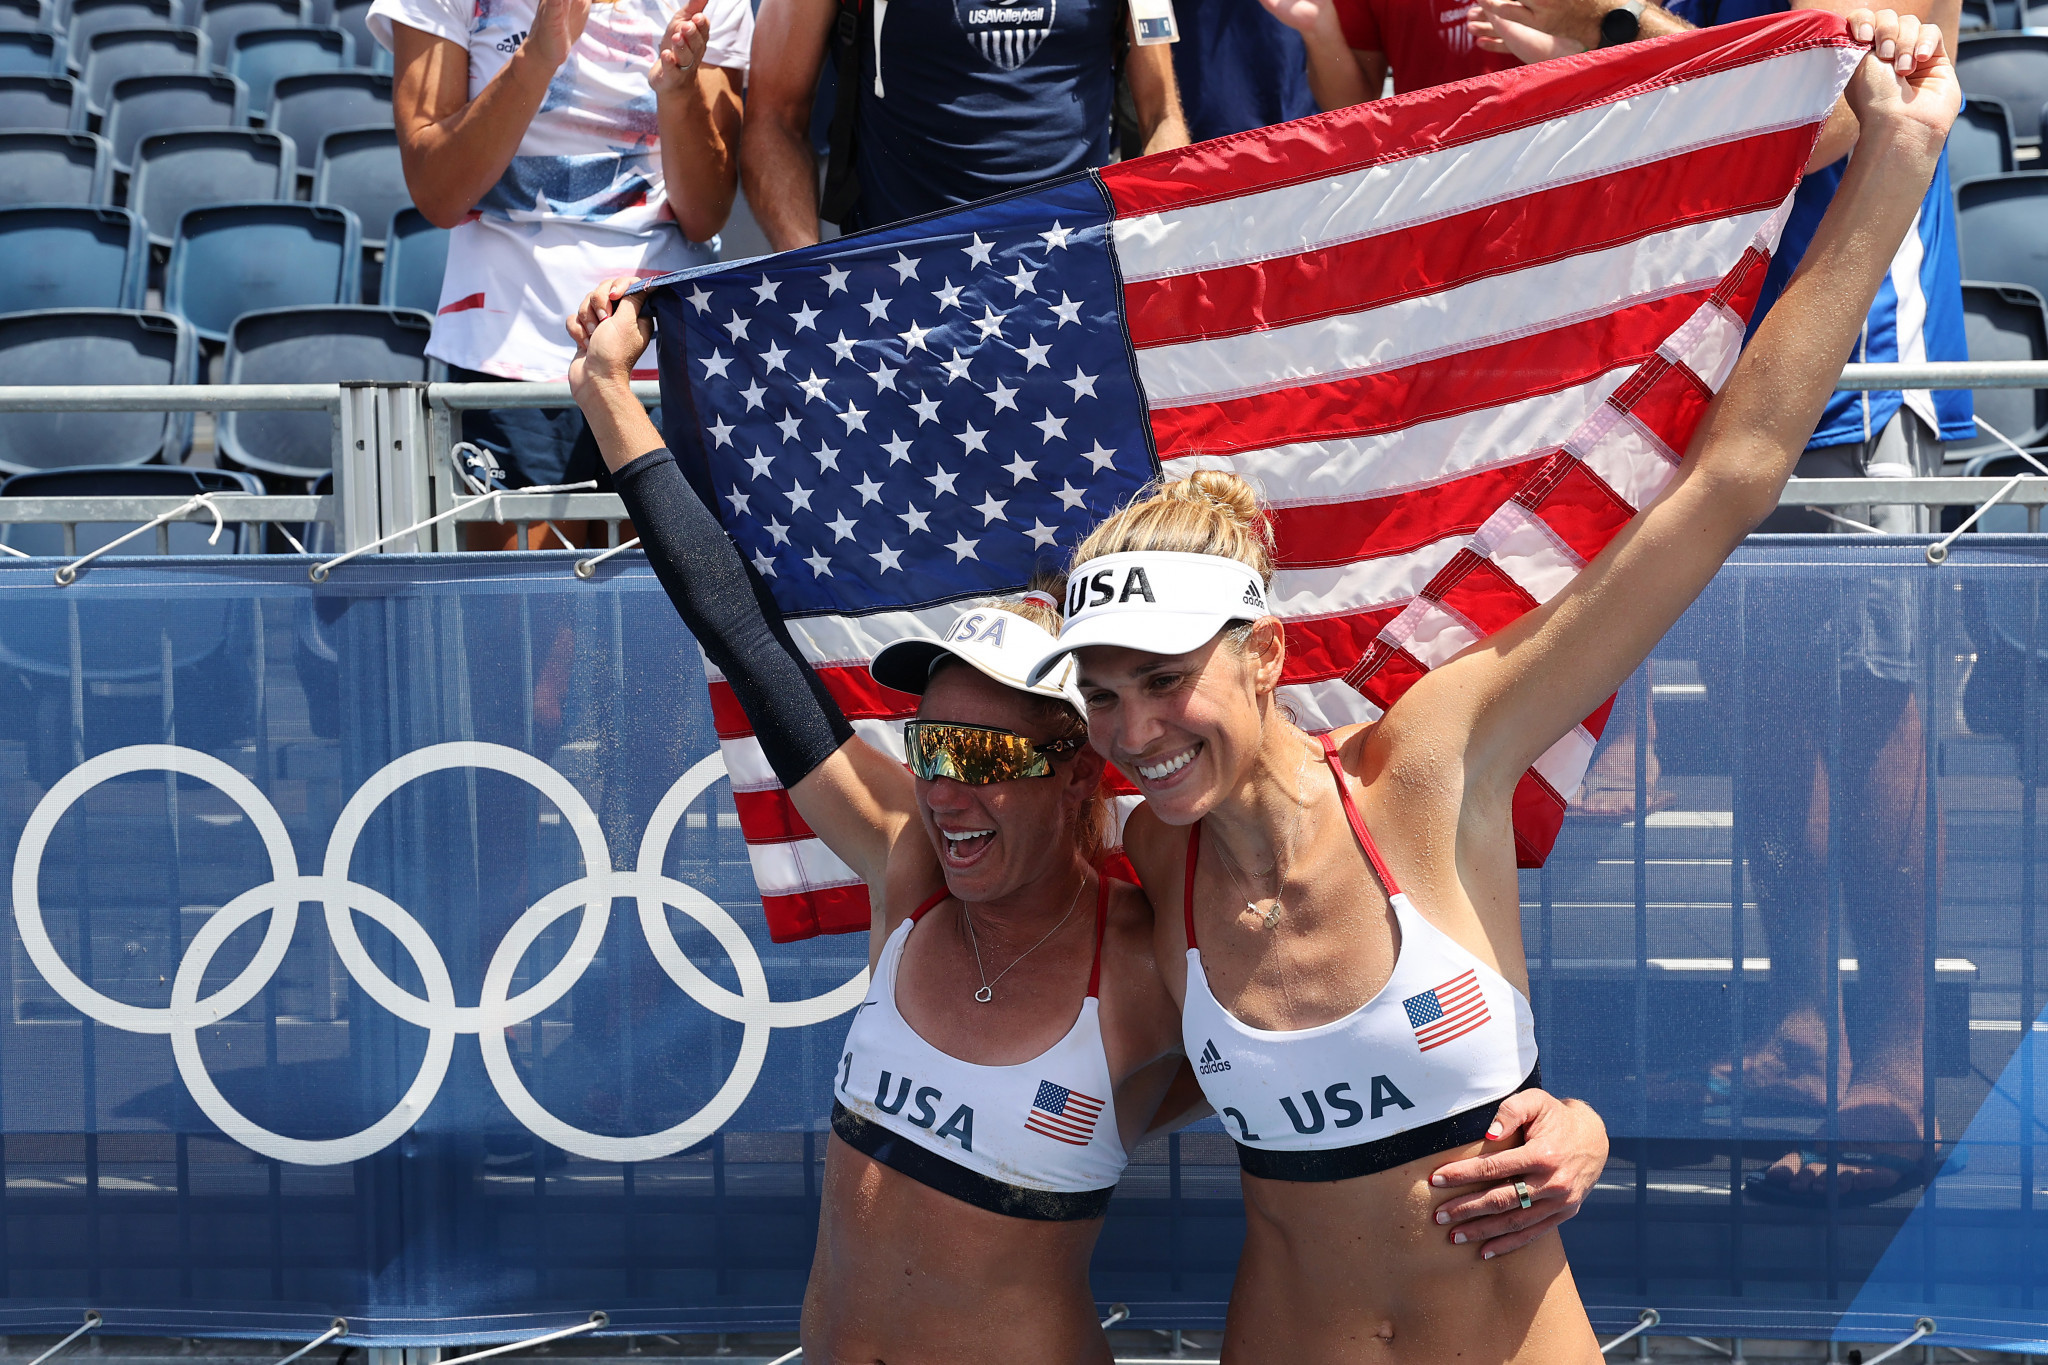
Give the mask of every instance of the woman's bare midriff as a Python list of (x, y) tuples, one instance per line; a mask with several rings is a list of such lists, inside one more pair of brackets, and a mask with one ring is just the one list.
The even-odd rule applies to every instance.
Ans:
[(833, 1135), (828, 1144), (819, 1236), (804, 1307), (802, 1337), (806, 1361), (814, 1365), (955, 1365), (962, 1361), (1007, 1359), (1041, 1361), (1052, 1365), (1106, 1365), (1111, 1360), (1088, 1287), (1087, 1270), (1101, 1221), (1041, 1221), (1008, 1217), (964, 1203), (876, 1162)]
[(1505, 1256), (1482, 1261), (1474, 1245), (1454, 1245), (1434, 1219), (1434, 1208), (1458, 1192), (1437, 1192), (1427, 1183), (1431, 1172), (1446, 1162), (1498, 1148), (1501, 1144), (1472, 1144), (1368, 1176), (1335, 1182), (1297, 1183), (1242, 1176), (1249, 1228), (1234, 1287), (1223, 1357), (1234, 1365), (1366, 1362), (1456, 1362), (1460, 1365), (1588, 1365), (1601, 1359), (1557, 1236), (1551, 1236)]

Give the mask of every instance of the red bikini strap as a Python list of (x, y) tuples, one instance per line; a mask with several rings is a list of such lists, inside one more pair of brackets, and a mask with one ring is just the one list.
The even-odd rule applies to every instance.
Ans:
[(1095, 953), (1087, 993), (1090, 998), (1098, 997), (1101, 968), (1102, 947), (1105, 935), (1111, 878), (1105, 874), (1100, 874), (1096, 912)]
[(1368, 829), (1355, 805), (1346, 776), (1340, 762), (1338, 749), (1328, 734), (1319, 734), (1326, 761), (1333, 775), (1347, 819), (1375, 874), (1389, 897), (1400, 895), (1399, 887), (1384, 862)]
[(924, 915), (948, 897), (950, 893), (948, 889), (942, 886), (938, 891), (933, 894), (912, 911), (909, 917), (910, 922), (914, 924), (920, 920)]
[(1189, 948), (1197, 948), (1194, 920), (1195, 875), (1198, 862), (1201, 826), (1198, 822), (1191, 827), (1187, 849), (1184, 882), (1184, 915), (1187, 944)]

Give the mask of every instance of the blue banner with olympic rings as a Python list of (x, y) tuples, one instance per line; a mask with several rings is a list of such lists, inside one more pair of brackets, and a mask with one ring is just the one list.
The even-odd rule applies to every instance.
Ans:
[[(44, 562), (0, 566), (0, 864), (8, 873), (8, 950), (0, 959), (0, 1333), (67, 1330), (90, 1308), (120, 1333), (314, 1338), (338, 1315), (363, 1344), (508, 1339), (607, 1316), (609, 1332), (785, 1330), (797, 1321), (818, 1219), (833, 1061), (867, 977), (864, 935), (770, 944), (711, 726), (698, 651), (637, 555), (580, 580), (566, 555), (366, 556), (312, 587), (299, 559), (103, 560), (61, 588)], [(2036, 795), (2048, 731), (2047, 547), (2024, 537), (1972, 537), (1938, 570), (1915, 547), (1809, 538), (1752, 541), (1631, 685), (1548, 868), (1523, 874), (1524, 945), (1547, 1086), (1595, 1104), (1614, 1135), (1608, 1172), (1565, 1236), (1579, 1285), (1604, 1332), (1657, 1308), (1663, 1332), (1899, 1341), (1924, 1314), (1943, 1343), (2048, 1351), (2043, 994), (2035, 903)], [(1135, 1327), (1219, 1324), (1244, 1227), (1233, 1150), (1212, 1120), (1141, 1146), (1113, 1202), (1094, 1263), (1098, 1296), (1130, 1304)]]

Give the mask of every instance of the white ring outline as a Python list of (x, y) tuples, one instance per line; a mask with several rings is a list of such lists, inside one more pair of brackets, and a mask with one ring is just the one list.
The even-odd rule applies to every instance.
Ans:
[[(726, 771), (718, 752), (698, 761), (673, 784), (650, 817), (634, 871), (615, 870), (595, 814), (565, 777), (525, 751), (472, 740), (428, 746), (387, 763), (354, 793), (337, 819), (320, 876), (300, 876), (288, 831), (266, 796), (244, 774), (212, 755), (175, 745), (132, 745), (95, 756), (68, 773), (45, 794), (25, 823), (12, 874), (17, 926), (32, 963), (60, 996), (89, 1018), (127, 1032), (170, 1035), (179, 1073), (201, 1109), (225, 1134), (265, 1156), (305, 1165), (340, 1164), (378, 1152), (420, 1120), (445, 1079), (457, 1034), (477, 1033), (487, 1072), (506, 1107), (538, 1136), (569, 1152), (603, 1161), (641, 1161), (669, 1155), (711, 1135), (739, 1109), (757, 1082), (772, 1029), (818, 1023), (853, 1008), (866, 993), (867, 967), (831, 991), (796, 1001), (773, 1001), (757, 949), (730, 912), (696, 888), (661, 874), (667, 847), (688, 806)], [(169, 1007), (131, 1006), (100, 993), (69, 970), (49, 937), (37, 894), (42, 859), (57, 823), (82, 796), (109, 778), (152, 769), (190, 775), (217, 787), (249, 817), (272, 863), (272, 880), (242, 893), (208, 917), (180, 958)], [(644, 939), (668, 977), (698, 1005), (743, 1025), (742, 1044), (728, 1079), (695, 1115), (659, 1133), (617, 1138), (577, 1128), (546, 1111), (517, 1078), (503, 1030), (534, 1017), (566, 995), (593, 962), (609, 921), (611, 898), (635, 896)], [(584, 853), (587, 875), (543, 897), (519, 916), (491, 956), (477, 1007), (457, 1006), (445, 960), (420, 922), (382, 892), (348, 881), (348, 866), (367, 819), (389, 794), (415, 777), (452, 768), (481, 768), (526, 780), (558, 806)], [(296, 1139), (255, 1125), (228, 1102), (204, 1067), (196, 1030), (230, 1017), (264, 990), (288, 951), (302, 901), (320, 901), (337, 956), (366, 994), (430, 1036), (420, 1070), (392, 1111), (359, 1133), (332, 1139)], [(585, 914), (562, 961), (514, 997), (505, 994), (519, 962), (541, 932), (579, 903)], [(741, 990), (736, 995), (704, 974), (683, 951), (666, 917), (671, 905), (698, 921), (733, 959)], [(424, 1000), (397, 984), (371, 960), (352, 924), (358, 910), (385, 926), (414, 959), (428, 994)], [(249, 964), (228, 984), (202, 1000), (197, 993), (214, 955), (243, 924), (265, 912), (272, 920)]]

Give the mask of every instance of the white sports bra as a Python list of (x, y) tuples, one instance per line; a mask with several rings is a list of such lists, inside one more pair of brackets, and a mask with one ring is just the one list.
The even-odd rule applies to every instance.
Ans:
[(871, 1158), (944, 1193), (1007, 1216), (1055, 1221), (1102, 1217), (1127, 1160), (1118, 1131), (1111, 1074), (1102, 1038), (1097, 999), (1110, 878), (1099, 885), (1094, 966), (1078, 1016), (1064, 1037), (1031, 1061), (1003, 1067), (967, 1063), (930, 1045), (902, 1018), (894, 999), (900, 961), (913, 926), (948, 894), (942, 889), (893, 931), (880, 954), (869, 992), (852, 1019), (835, 1082), (832, 1127), (841, 1139)]
[(1236, 1141), (1242, 1170), (1262, 1178), (1296, 1181), (1339, 1181), (1384, 1170), (1483, 1138), (1501, 1098), (1540, 1083), (1532, 1015), (1527, 997), (1415, 910), (1386, 867), (1354, 803), (1333, 742), (1324, 734), (1322, 745), (1351, 828), (1392, 905), (1400, 933), (1393, 975), (1374, 997), (1338, 1021), (1300, 1030), (1274, 1031), (1245, 1026), (1222, 1007), (1208, 987), (1195, 936), (1193, 901), (1201, 825), (1191, 829), (1186, 865), (1187, 988), (1182, 1023), (1186, 1055), (1194, 1061), (1200, 1086)]

